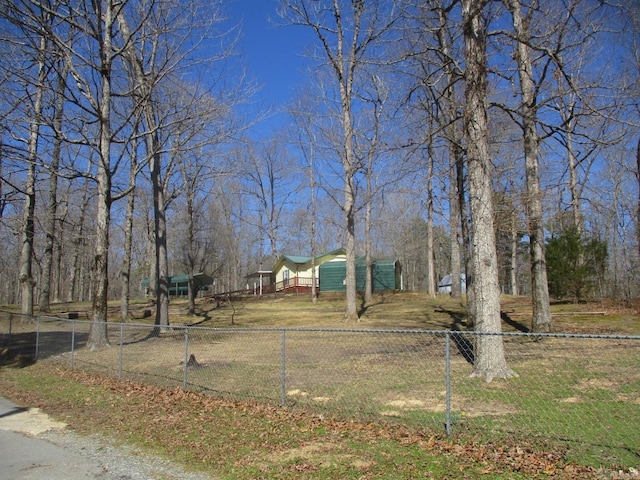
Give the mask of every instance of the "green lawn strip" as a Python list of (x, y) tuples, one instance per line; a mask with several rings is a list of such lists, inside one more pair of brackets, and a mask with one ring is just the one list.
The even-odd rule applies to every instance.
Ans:
[[(624, 391), (638, 391), (626, 386), (615, 389), (600, 388), (588, 370), (584, 369), (580, 375), (575, 373), (571, 380), (563, 382), (561, 378), (547, 378), (545, 383), (548, 387), (541, 391), (531, 386), (544, 384), (532, 379), (533, 371), (507, 382), (496, 382), (486, 385), (461, 378), (454, 388), (466, 396), (475, 400), (469, 409), (482, 409), (482, 405), (502, 406), (503, 414), (479, 415), (464, 416), (462, 420), (467, 428), (484, 433), (483, 437), (488, 441), (517, 435), (534, 440), (542, 448), (550, 442), (566, 450), (566, 458), (570, 461), (595, 467), (616, 467), (624, 469), (636, 465), (640, 438), (638, 427), (640, 416), (637, 405), (629, 401), (618, 401), (619, 397), (624, 398)], [(585, 390), (586, 379), (594, 381), (595, 385)], [(541, 412), (534, 416), (528, 412)]]
[(546, 478), (548, 474), (560, 478), (588, 478), (581, 466), (567, 465), (557, 453), (549, 461), (550, 455), (506, 443), (497, 449), (470, 442), (461, 437), (453, 441), (426, 435), (423, 430), (385, 422), (366, 423), (337, 420), (299, 410), (248, 402), (233, 402), (179, 389), (168, 390), (129, 382), (122, 382), (86, 373), (57, 370), (53, 366), (40, 363), (27, 368), (0, 370), (0, 386), (5, 396), (23, 405), (38, 406), (82, 433), (102, 433), (181, 463), (194, 469), (207, 471), (220, 478), (381, 478), (414, 478), (422, 476), (437, 478), (453, 475), (457, 478), (475, 478), (483, 474), (491, 474), (491, 478)]

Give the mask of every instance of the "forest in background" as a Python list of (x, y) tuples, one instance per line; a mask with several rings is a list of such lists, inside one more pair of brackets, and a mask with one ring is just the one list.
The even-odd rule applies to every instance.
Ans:
[[(124, 319), (129, 298), (140, 296), (140, 279), (157, 278), (158, 323), (166, 323), (167, 275), (203, 272), (215, 278), (215, 292), (244, 289), (248, 273), (270, 266), (280, 254), (316, 255), (344, 246), (367, 258), (394, 257), (402, 263), (405, 289), (435, 291), (438, 278), (467, 270), (475, 248), (485, 243), (472, 235), (482, 216), (471, 212), (476, 196), (470, 188), (473, 114), (486, 108), (489, 167), (483, 172), (491, 181), (491, 212), (500, 289), (503, 293), (534, 295), (545, 246), (560, 249), (559, 258), (575, 257), (571, 273), (590, 287), (578, 294), (632, 298), (640, 292), (640, 9), (635, 3), (587, 0), (419, 1), (341, 1), (281, 0), (277, 14), (284, 28), (309, 28), (318, 42), (300, 46), (315, 63), (305, 86), (285, 109), (291, 123), (265, 135), (254, 132), (273, 112), (255, 110), (259, 79), (246, 78), (235, 43), (242, 27), (227, 17), (224, 2), (127, 0), (119, 1), (18, 0), (1, 2), (0, 115), (0, 302), (47, 311), (51, 302), (93, 300), (95, 312), (105, 311), (107, 299), (122, 299)], [(481, 107), (470, 108), (469, 29), (475, 14), (487, 45), (476, 72), (487, 79)], [(599, 267), (578, 274), (586, 264)]]

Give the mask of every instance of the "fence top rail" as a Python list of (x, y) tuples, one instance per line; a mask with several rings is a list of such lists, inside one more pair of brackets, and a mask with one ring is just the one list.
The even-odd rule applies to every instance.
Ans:
[[(139, 323), (105, 322), (95, 322), (83, 319), (69, 319), (58, 317), (39, 315), (33, 315), (32, 318), (40, 320), (70, 323), (89, 323), (107, 324), (113, 326), (122, 326), (122, 328), (136, 328), (157, 329), (174, 331), (187, 330), (191, 331), (230, 332), (259, 332), (294, 333), (298, 332), (317, 333), (338, 333), (394, 335), (428, 335), (444, 337), (449, 336), (492, 336), (538, 338), (571, 338), (594, 339), (621, 340), (640, 341), (640, 335), (594, 334), (564, 333), (501, 332), (486, 332), (455, 330), (394, 329), (337, 328), (305, 327), (215, 327), (184, 325), (175, 325), (161, 326), (153, 324)], [(1, 310), (0, 313), (16, 313)]]

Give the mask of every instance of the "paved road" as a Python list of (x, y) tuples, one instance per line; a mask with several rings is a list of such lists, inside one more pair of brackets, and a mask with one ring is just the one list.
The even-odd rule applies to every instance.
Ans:
[(104, 469), (99, 463), (83, 456), (72, 450), (63, 448), (36, 437), (50, 429), (63, 428), (64, 424), (53, 421), (36, 409), (26, 409), (18, 406), (0, 397), (0, 480), (83, 480), (104, 478)]
[(212, 476), (199, 472), (187, 471), (182, 467), (159, 457), (147, 454), (134, 447), (122, 444), (98, 435), (82, 436), (66, 429), (64, 423), (55, 421), (37, 409), (23, 408), (0, 397), (0, 480), (201, 480), (211, 480)]

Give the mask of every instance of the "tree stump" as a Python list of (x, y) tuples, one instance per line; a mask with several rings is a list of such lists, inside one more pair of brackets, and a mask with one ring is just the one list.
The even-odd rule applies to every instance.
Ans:
[[(191, 354), (187, 362), (187, 367), (196, 368), (201, 368), (202, 366), (196, 359), (195, 355), (193, 354)], [(184, 362), (181, 362), (181, 364), (184, 364)]]

